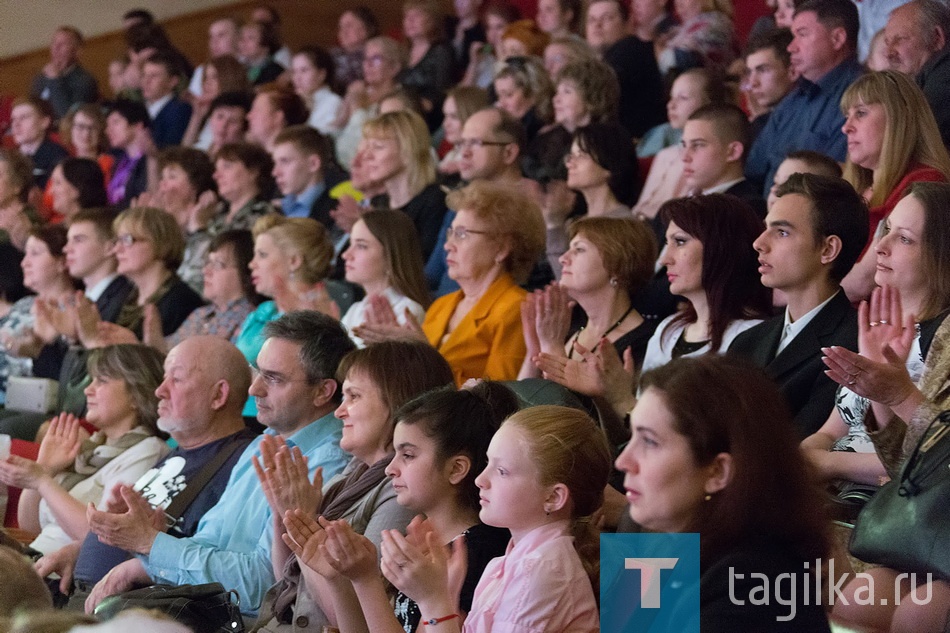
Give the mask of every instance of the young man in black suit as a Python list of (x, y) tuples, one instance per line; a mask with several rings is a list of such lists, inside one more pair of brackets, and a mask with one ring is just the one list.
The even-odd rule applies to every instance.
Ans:
[(192, 106), (178, 98), (175, 91), (181, 79), (175, 60), (166, 53), (158, 52), (147, 59), (143, 65), (141, 88), (144, 101), (152, 121), (151, 125), (152, 137), (157, 148), (161, 149), (181, 143), (191, 117)]
[(867, 243), (869, 229), (867, 205), (845, 180), (810, 174), (794, 174), (776, 190), (778, 198), (766, 217), (766, 229), (753, 244), (759, 255), (761, 281), (764, 285), (784, 293), (788, 303), (784, 313), (748, 330), (735, 339), (728, 352), (745, 356), (765, 369), (782, 388), (802, 438), (812, 434), (825, 422), (833, 407), (837, 385), (825, 375), (820, 349), (835, 345), (857, 350), (857, 316), (840, 286), (841, 279), (849, 272)]
[(115, 322), (133, 286), (129, 280), (116, 273), (117, 262), (112, 252), (112, 243), (114, 236), (112, 228), (113, 214), (103, 209), (86, 209), (77, 214), (70, 224), (67, 233), (67, 243), (64, 249), (69, 276), (83, 281), (86, 296), (96, 304), (100, 316), (103, 321)]

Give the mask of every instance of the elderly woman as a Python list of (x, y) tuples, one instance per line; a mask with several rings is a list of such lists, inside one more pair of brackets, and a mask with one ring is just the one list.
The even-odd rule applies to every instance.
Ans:
[(538, 207), (524, 192), (511, 188), (477, 181), (449, 195), (448, 204), (458, 212), (448, 230), (446, 244), (448, 275), (459, 284), (460, 290), (437, 299), (430, 307), (421, 326), (411, 321), (408, 325), (398, 326), (393, 315), (387, 325), (364, 325), (353, 329), (358, 336), (368, 341), (389, 337), (410, 336), (426, 340), (438, 350), (448, 362), (459, 385), (472, 378), (511, 380), (516, 378), (526, 353), (520, 317), (520, 305), (526, 294), (516, 283), (525, 280), (538, 259), (544, 244), (543, 222)]
[(85, 390), (88, 408), (86, 420), (99, 430), (85, 440), (78, 420), (67, 413), (54, 419), (40, 447), (37, 462), (18, 457), (0, 462), (0, 482), (23, 488), (18, 510), (19, 525), (26, 530), (40, 533), (30, 546), (41, 553), (50, 553), (74, 541), (83, 539), (88, 531), (86, 508), (89, 502), (100, 506), (116, 484), (132, 484), (170, 450), (160, 436), (156, 425), (158, 400), (154, 393), (163, 378), (162, 355), (153, 349), (139, 345), (116, 345), (95, 350), (88, 360), (88, 371), (93, 380)]

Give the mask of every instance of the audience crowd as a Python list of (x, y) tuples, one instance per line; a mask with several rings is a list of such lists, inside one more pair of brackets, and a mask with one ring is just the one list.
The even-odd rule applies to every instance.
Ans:
[[(847, 538), (869, 500), (902, 470), (915, 449), (949, 441), (936, 418), (950, 398), (950, 5), (944, 0), (765, 0), (772, 10), (744, 34), (728, 0), (539, 0), (533, 11), (500, 0), (405, 1), (400, 24), (384, 30), (366, 5), (342, 11), (336, 41), (286, 47), (279, 12), (267, 4), (209, 24), (206, 57), (188, 60), (148, 10), (123, 15), (126, 53), (110, 62), (104, 87), (82, 63), (83, 34), (59, 25), (28, 94), (14, 95), (0, 154), (0, 433), (11, 437), (13, 455), (0, 459), (0, 499), (8, 505), (0, 541), (0, 630), (87, 630), (115, 596), (144, 586), (220, 584), (236, 592), (248, 631), (599, 631), (599, 535), (620, 532), (699, 532), (702, 631), (950, 631), (950, 577), (849, 555)], [(789, 577), (796, 605), (733, 598)], [(172, 632), (181, 624), (132, 610), (114, 623)], [(810, 599), (809, 587), (836, 587)]]

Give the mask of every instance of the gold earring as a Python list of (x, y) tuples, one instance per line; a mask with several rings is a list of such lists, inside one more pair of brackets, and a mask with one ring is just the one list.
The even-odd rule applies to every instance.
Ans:
[(709, 501), (711, 500), (712, 496), (711, 494), (706, 494), (704, 497), (704, 501), (708, 502)]

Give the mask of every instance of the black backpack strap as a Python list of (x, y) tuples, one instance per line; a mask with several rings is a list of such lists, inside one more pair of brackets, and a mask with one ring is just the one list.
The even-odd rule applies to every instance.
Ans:
[(177, 521), (199, 494), (236, 450), (241, 447), (246, 436), (243, 431), (233, 435), (230, 441), (223, 445), (216, 455), (206, 463), (196, 475), (192, 477), (183, 491), (174, 497), (172, 501), (165, 510), (166, 517)]

